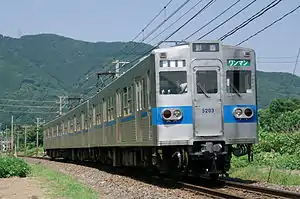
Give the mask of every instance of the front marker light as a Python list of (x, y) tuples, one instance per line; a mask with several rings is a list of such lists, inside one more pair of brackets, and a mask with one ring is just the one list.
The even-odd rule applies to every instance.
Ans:
[(170, 110), (166, 109), (164, 111), (163, 109), (162, 115), (163, 119), (167, 120), (172, 116), (172, 112)]
[(235, 110), (234, 108), (234, 113), (233, 113), (236, 118), (239, 118), (242, 114), (243, 113), (242, 109), (238, 108), (236, 108)]
[(182, 112), (181, 111), (177, 109), (178, 110), (173, 111), (173, 115), (177, 118), (175, 119), (181, 119), (182, 117)]
[(244, 110), (244, 114), (248, 117), (251, 118), (253, 115), (253, 110), (251, 108), (247, 108)]

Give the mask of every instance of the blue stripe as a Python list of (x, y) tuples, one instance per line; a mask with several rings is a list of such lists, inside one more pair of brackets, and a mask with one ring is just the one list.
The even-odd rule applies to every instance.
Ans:
[(125, 117), (120, 119), (120, 122), (126, 122), (130, 121), (135, 120), (135, 116), (133, 115), (129, 115), (131, 116), (127, 116)]
[[(152, 108), (152, 125), (157, 125), (174, 124), (192, 124), (193, 122), (193, 110), (192, 106), (169, 106), (165, 107), (160, 107)], [(162, 119), (161, 113), (164, 108), (177, 108), (181, 110), (183, 115), (183, 117), (181, 120), (174, 122), (167, 122)]]
[[(223, 109), (224, 111), (224, 123), (256, 123), (258, 121), (257, 116), (257, 107), (254, 105), (224, 105)], [(248, 119), (236, 119), (233, 115), (233, 109), (237, 107), (248, 107), (253, 109), (254, 110), (254, 114), (252, 118)]]
[(116, 125), (116, 121), (114, 120), (112, 121), (111, 121), (104, 123), (104, 127), (112, 126)]
[(142, 119), (143, 118), (148, 116), (148, 112), (146, 111), (147, 112), (142, 112), (141, 115)]

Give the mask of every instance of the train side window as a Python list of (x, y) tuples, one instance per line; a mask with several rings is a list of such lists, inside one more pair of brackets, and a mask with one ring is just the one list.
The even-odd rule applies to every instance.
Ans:
[(115, 98), (113, 97), (109, 97), (108, 102), (108, 120), (110, 121), (114, 119), (114, 112), (115, 102)]
[(145, 109), (146, 105), (146, 91), (147, 93), (145, 79), (143, 78), (141, 82), (142, 83), (141, 88), (141, 108), (144, 109)]
[(128, 96), (127, 87), (126, 87), (124, 88), (123, 89), (123, 98), (122, 102), (123, 106), (123, 115), (125, 116), (129, 114), (128, 109)]
[(59, 127), (60, 126), (56, 125), (56, 136), (59, 136)]
[(70, 132), (74, 132), (74, 119), (70, 119)]
[(75, 115), (74, 116), (74, 132), (78, 131), (77, 130), (77, 119)]
[(81, 130), (81, 126), (80, 123), (81, 125), (80, 117), (77, 118), (76, 116), (76, 125), (77, 131), (80, 131)]
[(145, 97), (147, 100), (148, 109), (152, 108), (151, 107), (151, 97), (150, 99), (151, 95), (151, 90), (150, 75), (150, 71), (148, 70), (146, 74), (146, 88), (147, 90), (145, 92)]
[(219, 92), (218, 91), (217, 75), (217, 71), (213, 70), (202, 71), (202, 70), (196, 72), (196, 85), (195, 85), (197, 89), (196, 89), (198, 94), (202, 94), (211, 93), (211, 94)]
[(135, 97), (135, 101), (136, 109), (137, 111), (141, 110), (142, 104), (142, 87), (141, 82), (140, 80), (136, 80), (135, 85), (135, 92), (136, 90)]
[(251, 71), (247, 70), (228, 70), (230, 71), (226, 71), (226, 82), (227, 92), (230, 93), (237, 93), (235, 92), (242, 93), (250, 93), (251, 91)]
[(84, 113), (81, 113), (81, 130), (84, 130), (85, 126), (85, 123), (84, 125), (85, 121), (85, 117)]
[(96, 108), (95, 104), (93, 104), (92, 109), (92, 123), (94, 127), (96, 124)]
[(64, 124), (64, 134), (68, 133), (68, 120), (66, 120)]
[(103, 112), (103, 122), (106, 122), (107, 120), (107, 101), (103, 100), (103, 110), (102, 108)]
[(121, 91), (118, 89), (116, 93), (116, 111), (117, 117), (121, 117), (122, 113), (121, 114), (122, 110), (121, 112), (122, 109), (121, 108), (122, 99), (121, 101)]
[(187, 75), (186, 71), (162, 71), (160, 72), (159, 73), (159, 78), (160, 90), (160, 94), (165, 95), (176, 94), (180, 94), (187, 93)]
[(65, 134), (64, 133), (64, 121), (62, 121), (61, 126), (61, 135)]
[(128, 114), (131, 114), (133, 110), (133, 99), (132, 101), (133, 91), (131, 84), (128, 88), (128, 102), (127, 100), (128, 106)]
[(69, 118), (68, 121), (67, 132), (70, 133), (71, 131), (71, 129), (70, 126), (71, 128), (70, 123), (71, 122)]

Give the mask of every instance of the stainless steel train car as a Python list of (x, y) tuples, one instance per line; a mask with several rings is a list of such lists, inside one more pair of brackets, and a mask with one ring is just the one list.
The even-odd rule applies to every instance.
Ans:
[(238, 156), (247, 155), (251, 159), (251, 146), (258, 142), (257, 123), (256, 72), (256, 64), (255, 51), (247, 48), (225, 45), (218, 41), (196, 41), (180, 45), (157, 49), (143, 58), (129, 70), (115, 79), (97, 94), (77, 107), (58, 118), (44, 125), (44, 146), (47, 154), (53, 158), (60, 157), (75, 160), (92, 160), (119, 166), (149, 167), (176, 173), (194, 172), (216, 176), (225, 173), (229, 170), (232, 154)]

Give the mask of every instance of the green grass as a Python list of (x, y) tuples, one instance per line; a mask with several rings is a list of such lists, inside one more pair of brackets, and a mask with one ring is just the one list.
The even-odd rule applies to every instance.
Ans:
[(287, 186), (296, 185), (300, 185), (300, 175), (292, 173), (292, 171), (286, 171), (275, 169), (271, 167), (269, 167), (269, 168), (256, 165), (250, 165), (243, 168), (236, 169), (232, 169), (230, 172), (230, 176), (236, 178), (251, 180), (259, 181), (262, 182), (266, 182), (274, 184), (284, 185)]
[(229, 173), (231, 177), (243, 179), (252, 180), (271, 183), (276, 184), (289, 186), (292, 185), (300, 185), (300, 171), (288, 169), (281, 168), (277, 165), (284, 165), (286, 161), (282, 161), (280, 164), (276, 161), (279, 159), (274, 159), (272, 162), (268, 157), (268, 166), (265, 162), (258, 158), (263, 157), (259, 155), (257, 160), (254, 156), (254, 161), (250, 163), (247, 161), (247, 157), (244, 156), (239, 158), (233, 157), (232, 160), (232, 165)]
[(49, 194), (51, 198), (66, 197), (66, 198), (79, 199), (92, 199), (99, 198), (96, 192), (87, 186), (74, 180), (71, 176), (60, 173), (39, 164), (32, 164), (31, 167), (32, 167), (32, 171), (31, 176), (34, 177), (38, 178), (42, 183), (44, 187), (48, 190), (48, 194)]

